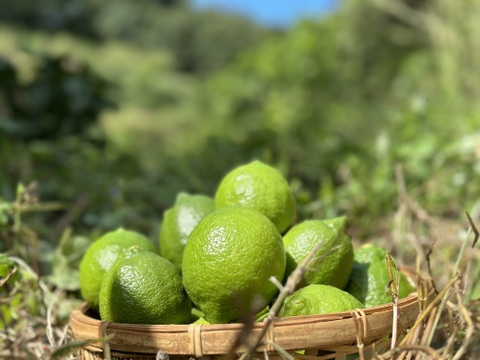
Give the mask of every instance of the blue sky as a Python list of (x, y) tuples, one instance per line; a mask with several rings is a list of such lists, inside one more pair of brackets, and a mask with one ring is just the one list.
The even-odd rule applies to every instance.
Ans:
[(294, 24), (299, 18), (306, 17), (315, 17), (327, 13), (335, 8), (338, 0), (244, 0), (192, 0), (192, 4), (199, 8), (211, 8), (220, 9), (242, 14), (263, 25), (281, 27), (287, 27)]

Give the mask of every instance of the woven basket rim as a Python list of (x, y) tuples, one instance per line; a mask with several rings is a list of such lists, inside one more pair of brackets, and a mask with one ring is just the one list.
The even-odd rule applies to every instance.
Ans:
[[(155, 354), (159, 349), (173, 355), (201, 356), (225, 354), (229, 352), (244, 325), (240, 323), (222, 324), (149, 325), (142, 325), (107, 322), (92, 317), (87, 314), (89, 307), (84, 302), (74, 310), (70, 318), (70, 327), (75, 340), (82, 340), (102, 337), (108, 334), (115, 334), (108, 344), (112, 350), (123, 352)], [(378, 306), (328, 314), (289, 317), (276, 319), (266, 336), (266, 342), (258, 350), (274, 351), (274, 349), (269, 341), (274, 342), (286, 350), (313, 349), (321, 349), (330, 350), (340, 346), (356, 348), (358, 328), (362, 329), (362, 341), (366, 345), (391, 334), (393, 319), (393, 302)], [(415, 321), (420, 310), (418, 296), (416, 292), (398, 301), (398, 315), (397, 324), (399, 333), (409, 328)], [(256, 323), (253, 327), (250, 337), (257, 337), (264, 325), (263, 323)], [(96, 343), (87, 346), (88, 350), (101, 352), (104, 344)], [(433, 295), (433, 288), (429, 295), (430, 300)]]
[[(376, 314), (384, 312), (393, 312), (393, 302), (388, 303), (368, 308), (361, 308), (350, 311), (338, 312), (326, 314), (313, 315), (291, 316), (283, 318), (276, 318), (275, 323), (275, 327), (287, 326), (294, 324), (304, 324), (321, 322), (336, 321), (355, 317), (354, 312), (358, 311), (362, 312), (366, 315)], [(72, 317), (87, 318), (91, 321), (95, 322), (99, 325), (102, 323), (108, 323), (109, 327), (114, 326), (129, 328), (142, 329), (150, 331), (161, 330), (167, 329), (172, 332), (181, 332), (186, 330), (194, 324), (135, 324), (103, 321), (99, 319), (86, 315), (90, 308), (86, 302), (84, 302), (76, 307), (72, 313)], [(234, 330), (243, 328), (244, 323), (228, 323), (226, 324), (200, 324), (204, 329), (217, 330)], [(418, 303), (418, 296), (415, 291), (406, 297), (398, 301), (398, 310), (416, 303)], [(263, 328), (263, 322), (254, 323), (254, 328)]]

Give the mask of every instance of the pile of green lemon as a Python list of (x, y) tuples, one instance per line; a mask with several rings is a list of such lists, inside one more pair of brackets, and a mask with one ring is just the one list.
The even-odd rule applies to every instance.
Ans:
[[(174, 205), (164, 213), (159, 240), (159, 249), (143, 235), (124, 229), (109, 232), (92, 244), (85, 254), (80, 266), (80, 282), (82, 295), (92, 309), (98, 311), (102, 320), (138, 324), (183, 324), (197, 321), (204, 323), (226, 323), (240, 321), (250, 314), (262, 314), (275, 299), (279, 291), (271, 277), (285, 283), (288, 277), (318, 243), (323, 244), (309, 263), (303, 278), (296, 291), (285, 300), (279, 317), (328, 313), (378, 305), (392, 301), (386, 290), (391, 278), (387, 266), (385, 249), (366, 244), (354, 252), (345, 217), (322, 220), (308, 220), (295, 224), (296, 210), (295, 198), (287, 181), (276, 169), (257, 160), (233, 169), (223, 178), (218, 187), (214, 198), (202, 195), (179, 194)], [(401, 272), (399, 284), (400, 298), (407, 295), (415, 289)]]

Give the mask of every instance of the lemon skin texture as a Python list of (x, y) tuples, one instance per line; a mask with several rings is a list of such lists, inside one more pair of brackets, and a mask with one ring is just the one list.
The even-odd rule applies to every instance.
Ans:
[(281, 317), (308, 315), (324, 314), (347, 311), (359, 308), (365, 308), (363, 304), (350, 294), (333, 286), (312, 284), (298, 290), (291, 295), (287, 297), (279, 313)]
[(81, 295), (91, 308), (98, 311), (99, 299), (98, 299), (102, 282), (107, 271), (112, 267), (119, 257), (123, 256), (126, 251), (131, 247), (135, 246), (153, 252), (158, 252), (153, 243), (146, 237), (136, 232), (121, 228), (114, 231), (109, 232), (90, 245), (83, 257), (79, 267), (79, 276)]
[(281, 236), (274, 224), (261, 213), (253, 209), (241, 207), (228, 207), (216, 210), (201, 220), (190, 236), (184, 251), (182, 271), (183, 283), (186, 290), (196, 307), (200, 309), (205, 315), (206, 320), (211, 323), (226, 323), (235, 321), (250, 312), (256, 313), (268, 304), (279, 290), (268, 279), (274, 275), (280, 282), (284, 275), (286, 263), (285, 252)]
[(182, 324), (191, 322), (192, 318), (191, 311), (191, 302), (183, 287), (180, 273), (171, 262), (154, 253), (146, 251), (142, 251), (118, 261), (105, 275), (100, 294), (100, 315), (102, 320), (115, 322), (137, 324)]
[[(388, 271), (386, 258), (387, 250), (371, 244), (366, 244), (359, 248), (355, 251), (353, 267), (352, 273), (348, 284), (345, 290), (354, 296), (368, 307), (375, 306), (391, 302), (393, 298), (385, 291), (390, 281), (390, 277)], [(415, 291), (415, 287), (410, 283), (404, 273), (400, 273), (399, 290), (399, 299), (403, 298)], [(393, 276), (396, 277), (397, 271), (392, 267)]]
[(183, 252), (189, 236), (200, 220), (215, 209), (215, 205), (213, 199), (204, 195), (192, 195), (185, 193), (180, 193), (177, 196), (174, 206), (165, 211), (159, 237), (160, 255), (170, 261), (181, 271)]
[(231, 171), (223, 178), (218, 187), (215, 196), (215, 206), (219, 208), (238, 205), (255, 209), (259, 211), (269, 218), (277, 227), (280, 233), (283, 233), (294, 221), (296, 214), (296, 201), (293, 193), (287, 181), (278, 170), (264, 163), (257, 160), (247, 164), (239, 166)]
[(307, 220), (294, 226), (284, 235), (283, 239), (287, 255), (287, 268), (286, 275), (289, 275), (307, 256), (315, 247), (319, 242), (323, 243), (308, 265), (302, 281), (300, 287), (312, 284), (320, 284), (331, 285), (343, 289), (346, 285), (348, 281), (352, 270), (353, 262), (353, 247), (351, 239), (347, 233), (347, 225), (345, 216), (328, 220)]

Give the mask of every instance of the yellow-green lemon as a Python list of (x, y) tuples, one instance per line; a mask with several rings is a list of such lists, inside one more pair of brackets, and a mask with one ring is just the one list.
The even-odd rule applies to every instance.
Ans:
[(296, 210), (296, 202), (292, 191), (287, 181), (278, 170), (260, 161), (252, 161), (254, 162), (239, 166), (228, 173), (222, 180), (219, 185), (215, 195), (215, 204), (217, 208), (238, 205), (258, 210), (270, 219), (282, 234), (291, 224), (295, 220)]
[(99, 298), (100, 302), (100, 315), (102, 320), (115, 322), (137, 324), (181, 324), (191, 322), (191, 302), (183, 287), (180, 273), (172, 263), (155, 253), (147, 251), (139, 251), (134, 254), (121, 259), (106, 273), (101, 289)]
[(363, 304), (350, 294), (334, 286), (312, 284), (298, 290), (291, 295), (287, 297), (279, 313), (280, 317), (308, 315), (323, 314), (347, 311), (359, 308), (364, 308)]
[[(345, 290), (354, 296), (368, 307), (384, 304), (392, 301), (392, 297), (387, 292), (387, 287), (390, 282), (390, 276), (388, 270), (386, 257), (387, 251), (384, 249), (372, 244), (366, 244), (356, 250), (354, 256), (353, 270), (348, 284)], [(399, 298), (405, 297), (415, 289), (404, 274), (400, 272), (399, 291)], [(395, 278), (397, 273), (394, 266), (391, 266), (392, 274)]]
[(110, 269), (119, 257), (123, 255), (128, 248), (135, 246), (147, 250), (155, 252), (157, 251), (152, 242), (144, 236), (136, 232), (127, 230), (121, 228), (114, 231), (109, 232), (90, 245), (82, 259), (79, 269), (79, 274), (80, 288), (83, 299), (87, 302), (92, 309), (98, 310), (99, 299), (98, 299), (101, 286), (105, 273)]
[(181, 270), (184, 246), (187, 242), (189, 236), (200, 220), (215, 209), (214, 202), (212, 198), (202, 195), (192, 195), (185, 193), (180, 193), (177, 196), (174, 206), (167, 210), (164, 214), (159, 238), (160, 248), (160, 255), (173, 263), (177, 268)]
[(351, 239), (347, 233), (347, 223), (345, 217), (339, 217), (328, 220), (307, 220), (294, 226), (284, 235), (283, 239), (287, 255), (287, 268), (286, 275), (290, 274), (307, 256), (315, 247), (320, 241), (322, 245), (310, 262), (304, 275), (304, 279), (300, 286), (312, 284), (320, 284), (331, 285), (343, 289), (346, 285), (349, 279), (353, 263), (353, 248)]
[(237, 320), (251, 311), (255, 313), (262, 309), (276, 294), (279, 289), (268, 279), (274, 275), (279, 281), (283, 278), (286, 264), (285, 252), (281, 236), (274, 224), (258, 210), (237, 206), (218, 209), (203, 218), (190, 235), (184, 251), (182, 271), (184, 287), (195, 305), (205, 314), (205, 319), (211, 323), (226, 323)]

